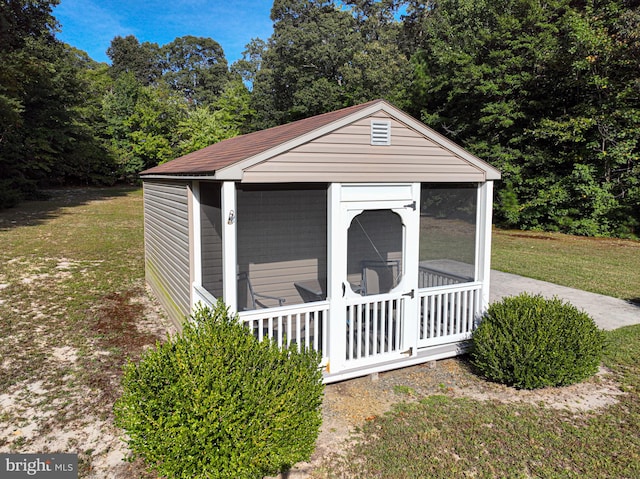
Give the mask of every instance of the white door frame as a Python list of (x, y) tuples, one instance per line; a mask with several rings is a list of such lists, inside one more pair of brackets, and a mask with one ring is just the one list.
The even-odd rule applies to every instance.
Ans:
[[(365, 210), (391, 210), (399, 215), (403, 223), (405, 233), (403, 249), (403, 265), (404, 273), (400, 282), (393, 292), (404, 294), (404, 315), (402, 333), (403, 353), (398, 359), (417, 355), (417, 350), (418, 306), (416, 293), (418, 284), (419, 226), (420, 183), (379, 183), (375, 184), (330, 184), (328, 199), (328, 242), (329, 264), (328, 290), (330, 301), (330, 312), (329, 373), (336, 373), (347, 368), (346, 359), (346, 311), (349, 298), (355, 295), (347, 285), (347, 232), (352, 219)], [(393, 360), (388, 355), (380, 361)]]

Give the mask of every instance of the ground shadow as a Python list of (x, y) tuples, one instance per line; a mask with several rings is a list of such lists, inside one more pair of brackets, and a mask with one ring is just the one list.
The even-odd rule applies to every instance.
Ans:
[(37, 226), (60, 215), (63, 208), (83, 205), (91, 201), (102, 200), (123, 196), (139, 188), (125, 185), (110, 187), (77, 187), (61, 188), (44, 190), (43, 192), (49, 199), (25, 201), (12, 208), (0, 210), (0, 232), (23, 226)]
[(460, 369), (466, 373), (473, 376), (478, 379), (491, 382), (491, 380), (487, 379), (479, 369), (473, 364), (472, 360), (472, 356), (470, 352), (466, 352), (462, 354), (455, 357), (459, 364)]

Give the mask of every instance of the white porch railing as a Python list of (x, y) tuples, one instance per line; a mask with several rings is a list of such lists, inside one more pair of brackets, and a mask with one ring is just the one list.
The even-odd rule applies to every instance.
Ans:
[(250, 329), (259, 340), (268, 339), (276, 341), (279, 346), (296, 344), (299, 350), (310, 348), (322, 352), (324, 364), (328, 360), (329, 340), (328, 328), (329, 310), (329, 301), (323, 301), (289, 306), (240, 312), (239, 316), (241, 321)]
[(214, 296), (201, 286), (194, 284), (193, 287), (193, 307), (200, 303), (205, 306), (211, 307), (215, 304), (217, 300)]
[[(296, 344), (299, 350), (307, 347), (323, 352), (323, 365), (328, 361), (329, 341), (329, 301), (322, 301), (274, 308), (243, 311), (238, 314), (240, 319), (254, 334), (260, 340), (268, 339), (276, 341), (279, 346)], [(200, 303), (207, 306), (212, 306), (216, 303), (217, 299), (205, 289), (194, 284), (194, 305)]]
[(469, 339), (477, 321), (482, 313), (482, 283), (468, 283), (464, 284), (443, 286), (419, 291), (418, 296), (420, 306), (418, 348), (459, 341)]
[(398, 294), (389, 294), (382, 297), (378, 296), (374, 299), (364, 297), (349, 301), (346, 312), (346, 331), (347, 335), (346, 342), (346, 362), (370, 359), (377, 361), (379, 357), (400, 354), (402, 346), (403, 323), (405, 302), (405, 298)]
[[(401, 360), (414, 344), (418, 349), (470, 339), (473, 330), (482, 312), (482, 282), (475, 282), (440, 286), (417, 290), (417, 311), (407, 311), (408, 299), (399, 293), (347, 299), (345, 317), (341, 314), (333, 321), (346, 321), (345, 356), (344, 370), (370, 366), (389, 361)], [(339, 327), (331, 328), (329, 314), (330, 301), (324, 301), (240, 312), (239, 318), (259, 340), (269, 339), (274, 341), (280, 346), (295, 344), (300, 349), (311, 348), (322, 352), (322, 365), (328, 364), (331, 345), (339, 342), (339, 338), (331, 338), (331, 331), (340, 331)], [(206, 304), (212, 305), (216, 301), (207, 291), (195, 288), (196, 298)], [(408, 345), (403, 344), (403, 336), (407, 327), (412, 329), (417, 325), (417, 338)]]
[(421, 288), (429, 288), (468, 282), (473, 279), (468, 277), (456, 274), (452, 272), (447, 272), (423, 266), (419, 266), (419, 278), (418, 283)]

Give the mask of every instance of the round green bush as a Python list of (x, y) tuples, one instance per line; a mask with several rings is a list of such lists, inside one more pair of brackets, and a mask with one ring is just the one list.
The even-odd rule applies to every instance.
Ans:
[(471, 358), (473, 364), (486, 379), (523, 389), (532, 389), (550, 386), (562, 386), (579, 382), (596, 373), (602, 357), (604, 344), (604, 334), (588, 314), (557, 298), (546, 299), (539, 295), (534, 296), (524, 293), (518, 296), (504, 298), (502, 301), (491, 304), (472, 337)]
[(223, 303), (219, 302), (214, 309), (199, 309), (186, 324), (182, 332), (146, 352), (138, 364), (131, 362), (126, 365), (122, 382), (124, 393), (116, 402), (114, 409), (116, 424), (125, 430), (133, 458), (142, 457), (149, 466), (162, 476), (169, 478), (259, 478), (286, 470), (299, 461), (308, 460), (314, 448), (321, 423), (321, 408), (323, 388), (319, 354), (313, 351), (299, 351), (295, 345), (281, 349), (272, 341), (258, 341), (236, 318), (230, 317)]

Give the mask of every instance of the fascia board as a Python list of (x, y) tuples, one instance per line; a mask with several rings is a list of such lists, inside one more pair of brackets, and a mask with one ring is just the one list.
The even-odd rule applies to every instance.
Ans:
[(169, 174), (149, 174), (147, 175), (140, 175), (140, 179), (143, 181), (148, 180), (183, 180), (187, 181), (210, 180), (215, 180), (219, 179), (214, 175), (210, 174), (202, 174), (198, 175), (188, 174), (183, 175)]

